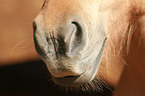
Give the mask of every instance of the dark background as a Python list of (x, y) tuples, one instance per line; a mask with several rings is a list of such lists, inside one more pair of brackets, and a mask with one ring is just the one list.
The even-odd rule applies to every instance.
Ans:
[(104, 86), (102, 90), (101, 92), (101, 90), (97, 92), (89, 91), (91, 92), (82, 92), (84, 91), (73, 92), (67, 91), (69, 92), (63, 91), (61, 91), (59, 87), (53, 83), (52, 79), (51, 81), (51, 76), (45, 65), (42, 61), (34, 61), (36, 62), (31, 62), (20, 64), (15, 64), (10, 66), (0, 67), (0, 96), (111, 96), (112, 94), (112, 92)]

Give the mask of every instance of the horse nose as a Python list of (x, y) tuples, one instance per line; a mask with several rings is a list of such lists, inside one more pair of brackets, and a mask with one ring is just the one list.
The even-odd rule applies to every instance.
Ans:
[[(83, 73), (83, 69), (81, 67), (81, 70), (77, 70), (79, 69), (77, 62), (81, 58), (81, 53), (83, 49), (86, 44), (86, 37), (84, 25), (81, 24), (81, 23), (74, 21), (72, 22), (63, 24), (58, 26), (53, 29), (46, 29), (51, 27), (47, 26), (40, 26), (38, 22), (34, 22), (33, 24), (34, 32), (34, 40), (35, 48), (39, 56), (47, 63), (50, 73), (57, 77), (72, 76), (77, 76)], [(64, 74), (65, 72), (65, 76)], [(52, 31), (49, 31), (50, 30)]]
[[(84, 34), (85, 30), (84, 32), (82, 25), (78, 22), (74, 21), (69, 23), (60, 25), (57, 29), (56, 27), (55, 30), (48, 31), (44, 30), (45, 29), (47, 29), (47, 26), (42, 26), (46, 28), (39, 30), (41, 29), (39, 28), (37, 28), (35, 21), (33, 26), (34, 30), (34, 38), (35, 46), (37, 53), (41, 56), (50, 55), (54, 54), (57, 59), (62, 56), (71, 56), (69, 55), (73, 56), (75, 54), (80, 52), (85, 44), (84, 39), (85, 35)], [(50, 57), (51, 59), (51, 56)]]

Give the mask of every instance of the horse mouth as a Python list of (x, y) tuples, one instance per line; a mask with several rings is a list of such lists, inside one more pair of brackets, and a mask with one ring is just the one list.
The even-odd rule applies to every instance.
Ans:
[(105, 38), (104, 43), (103, 41), (102, 47), (96, 59), (96, 62), (95, 63), (90, 65), (90, 68), (92, 69), (88, 69), (80, 75), (78, 76), (70, 76), (60, 77), (56, 77), (52, 76), (53, 81), (58, 85), (65, 86), (78, 86), (85, 85), (91, 82), (95, 77), (97, 73), (98, 66), (101, 60), (103, 52), (107, 38)]
[(76, 86), (83, 85), (88, 82), (82, 82), (79, 80), (77, 79), (81, 78), (82, 75), (86, 73), (85, 72), (80, 75), (76, 76), (68, 76), (60, 77), (56, 77), (52, 76), (53, 81), (58, 85), (65, 86)]

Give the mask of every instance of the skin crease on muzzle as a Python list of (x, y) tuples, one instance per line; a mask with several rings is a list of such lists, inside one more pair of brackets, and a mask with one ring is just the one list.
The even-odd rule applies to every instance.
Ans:
[[(95, 77), (97, 73), (98, 67), (102, 58), (107, 38), (107, 36), (105, 26), (105, 22), (103, 16), (98, 10), (97, 4), (97, 0), (90, 3), (88, 0), (84, 1), (81, 3), (77, 0), (46, 0), (44, 5), (39, 14), (35, 19), (34, 22), (34, 39), (35, 47), (37, 52), (41, 58), (46, 64), (54, 82), (59, 85), (66, 86), (77, 86), (84, 85), (91, 82)], [(88, 7), (86, 11), (86, 6)], [(78, 6), (78, 8), (75, 7)], [(93, 8), (94, 10), (91, 9)]]

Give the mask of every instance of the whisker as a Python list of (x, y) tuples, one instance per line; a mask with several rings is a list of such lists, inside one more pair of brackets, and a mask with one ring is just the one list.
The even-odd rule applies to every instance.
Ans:
[(22, 41), (15, 45), (12, 49), (10, 53), (11, 56), (13, 52), (16, 48), (17, 47), (25, 41), (23, 39)]
[(102, 85), (111, 91), (112, 94), (113, 92), (113, 91), (110, 86), (106, 83), (105, 83), (104, 79), (103, 81), (100, 77), (97, 78), (99, 78)]
[(23, 46), (23, 47), (16, 48), (19, 50), (26, 48), (27, 48), (27, 46)]

